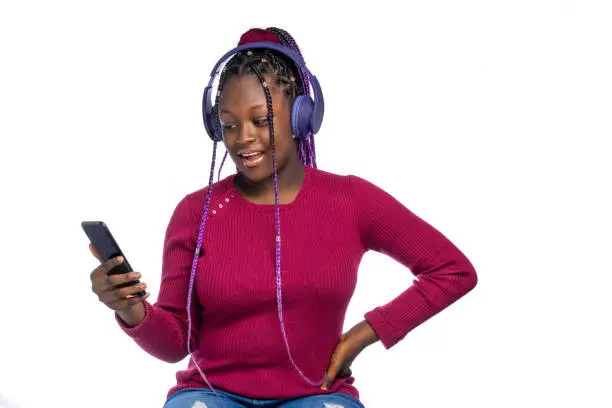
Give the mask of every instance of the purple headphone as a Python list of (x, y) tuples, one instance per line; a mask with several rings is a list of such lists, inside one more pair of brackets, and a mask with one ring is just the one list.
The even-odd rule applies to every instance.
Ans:
[(219, 69), (220, 65), (233, 55), (244, 50), (255, 49), (269, 49), (274, 50), (288, 57), (300, 68), (304, 71), (308, 77), (312, 86), (315, 99), (313, 100), (309, 95), (298, 95), (295, 100), (291, 108), (291, 125), (293, 133), (296, 139), (306, 139), (312, 134), (316, 134), (319, 130), (321, 126), (324, 114), (324, 99), (320, 85), (316, 77), (308, 70), (302, 57), (288, 47), (272, 42), (254, 42), (239, 46), (229, 51), (217, 62), (212, 71), (210, 80), (204, 91), (202, 104), (203, 120), (206, 131), (211, 139), (216, 142), (222, 142), (222, 134), (215, 131), (214, 122), (217, 116), (217, 105), (213, 106), (212, 91), (212, 85), (215, 78), (219, 73)]

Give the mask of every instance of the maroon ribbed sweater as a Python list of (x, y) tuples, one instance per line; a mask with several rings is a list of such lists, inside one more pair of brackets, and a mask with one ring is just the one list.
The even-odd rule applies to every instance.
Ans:
[[(366, 313), (365, 317), (388, 350), (410, 331), (464, 295), (476, 285), (477, 276), (471, 263), (455, 245), (386, 192), (360, 177), (337, 175), (305, 166), (304, 182), (295, 200), (291, 204), (280, 205), (283, 316), (293, 358), (309, 379), (317, 381), (323, 377), (331, 355), (342, 334), (345, 313), (357, 283), (358, 267), (365, 251), (372, 250), (386, 254), (407, 267), (418, 278), (392, 301)], [(214, 388), (256, 399), (290, 398), (325, 393), (319, 387), (310, 385), (301, 378), (288, 359), (280, 328), (275, 295), (275, 234), (274, 205), (260, 205), (246, 201), (234, 186), (234, 175), (214, 184), (203, 244), (204, 255), (199, 260), (194, 292), (192, 349), (196, 359)], [(164, 361), (177, 362), (186, 357), (186, 296), (199, 225), (207, 188), (203, 188), (184, 197), (177, 206), (167, 228), (163, 254), (161, 286), (156, 304), (145, 303), (146, 317), (139, 325), (130, 328), (120, 325), (145, 351)], [(177, 385), (171, 388), (168, 395), (186, 387), (207, 387), (190, 360), (187, 370), (177, 372)], [(342, 392), (359, 399), (353, 377), (336, 380), (328, 392)], [(380, 271), (380, 284), (385, 285), (384, 271)]]

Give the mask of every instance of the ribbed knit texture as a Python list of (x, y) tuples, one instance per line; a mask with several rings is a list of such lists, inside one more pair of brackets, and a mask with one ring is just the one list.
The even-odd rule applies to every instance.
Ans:
[[(458, 248), (433, 227), (414, 214), (392, 196), (368, 181), (355, 176), (341, 176), (306, 166), (302, 188), (294, 201), (280, 206), (281, 228), (281, 265), (284, 320), (293, 357), (306, 376), (316, 380), (322, 377), (329, 363), (329, 359), (342, 334), (345, 313), (357, 283), (357, 271), (363, 255), (367, 250), (375, 250), (388, 255), (410, 269), (418, 278), (392, 301), (366, 313), (365, 317), (388, 350), (416, 327), (464, 295), (476, 285), (477, 276), (471, 263)], [(254, 204), (244, 199), (235, 187), (233, 175), (214, 184), (202, 255), (199, 261), (194, 290), (192, 348), (196, 359), (214, 388), (256, 399), (291, 398), (324, 393), (319, 387), (309, 385), (298, 374), (287, 357), (278, 318), (275, 291), (275, 236), (274, 205)], [(177, 206), (167, 227), (163, 256), (161, 286), (157, 302), (153, 305), (145, 301), (146, 317), (138, 326), (128, 328), (117, 318), (123, 330), (147, 352), (164, 361), (177, 362), (186, 357), (186, 334), (187, 326), (185, 306), (191, 265), (207, 187), (184, 196)], [(168, 394), (187, 387), (208, 387), (190, 361), (188, 368), (177, 373), (177, 383)], [(352, 376), (334, 382), (329, 392), (341, 392), (359, 399)], [(378, 271), (381, 275), (381, 285), (385, 284), (384, 271)]]

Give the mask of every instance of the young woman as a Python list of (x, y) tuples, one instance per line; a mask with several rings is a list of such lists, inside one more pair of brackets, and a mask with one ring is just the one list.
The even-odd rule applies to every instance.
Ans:
[[(349, 366), (364, 349), (379, 340), (389, 350), (411, 331), (470, 291), (478, 281), (472, 263), (448, 239), (383, 190), (360, 177), (336, 175), (316, 168), (313, 132), (296, 131), (294, 102), (299, 95), (310, 97), (309, 74), (292, 59), (274, 49), (256, 48), (234, 54), (224, 67), (215, 99), (214, 123), (238, 172), (213, 184), (214, 154), (209, 186), (186, 195), (177, 205), (166, 230), (159, 297), (154, 305), (145, 300), (150, 296), (134, 296), (147, 285), (117, 288), (120, 284), (141, 278), (138, 271), (127, 275), (107, 275), (122, 260), (114, 259), (102, 264), (91, 273), (92, 288), (102, 302), (115, 311), (119, 326), (147, 352), (167, 362), (177, 362), (190, 355), (188, 369), (177, 372), (177, 384), (169, 392), (165, 408), (196, 407), (362, 407)], [(365, 313), (363, 321), (342, 335), (345, 312), (357, 283), (357, 270), (363, 255), (368, 249), (384, 253), (406, 266), (418, 279), (392, 301)], [(302, 55), (293, 38), (282, 29), (251, 29), (242, 36), (239, 45), (263, 42), (280, 45)]]

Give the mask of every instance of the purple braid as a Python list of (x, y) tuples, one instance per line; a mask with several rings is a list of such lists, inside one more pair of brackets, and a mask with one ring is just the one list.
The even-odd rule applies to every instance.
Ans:
[[(192, 297), (198, 261), (203, 254), (203, 250), (202, 246), (205, 228), (212, 195), (212, 189), (214, 178), (214, 172), (216, 163), (217, 145), (216, 140), (213, 144), (213, 149), (212, 160), (209, 178), (209, 183), (206, 195), (205, 203), (201, 220), (193, 262), (190, 276), (186, 308), (187, 312), (188, 327), (187, 332), (187, 351), (190, 359), (206, 383), (214, 393), (219, 401), (220, 397), (199, 366), (193, 356), (191, 350), (191, 346), (192, 318), (191, 313)], [(215, 112), (214, 131), (218, 134), (221, 130), (217, 108)], [(213, 106), (218, 106), (221, 90), (219, 89), (217, 93), (215, 105)], [(225, 76), (225, 71), (223, 71), (219, 80), (224, 80)], [(219, 178), (223, 163), (219, 170)], [(223, 161), (224, 162), (227, 155), (227, 150)]]
[[(193, 356), (191, 350), (191, 343), (192, 319), (191, 314), (192, 296), (195, 278), (199, 257), (204, 254), (202, 246), (204, 234), (212, 193), (212, 189), (214, 178), (214, 171), (216, 162), (217, 142), (213, 142), (213, 150), (212, 161), (209, 178), (209, 183), (207, 192), (197, 240), (196, 248), (192, 265), (188, 290), (187, 303), (186, 307), (187, 311), (188, 324), (187, 341), (187, 350), (191, 360), (206, 383), (214, 393), (219, 401), (220, 397), (199, 366)], [(220, 98), (223, 83), (225, 82), (226, 73), (225, 69), (221, 72), (218, 90), (215, 99), (215, 103), (213, 106), (218, 107), (218, 103)], [(221, 130), (218, 111), (215, 107), (214, 112), (215, 119), (214, 124), (214, 131), (218, 134), (223, 131)], [(228, 153), (226, 150), (218, 175), (219, 179), (221, 171)]]
[(308, 165), (307, 159), (305, 156), (304, 148), (303, 144), (298, 142), (298, 156), (300, 161), (306, 165)]
[(307, 140), (308, 150), (309, 148), (309, 153), (312, 163), (313, 168), (317, 168), (316, 160), (315, 145), (314, 139), (314, 135), (311, 134), (309, 140)]
[[(292, 356), (288, 340), (283, 317), (281, 268), (281, 244), (278, 181), (272, 100), (269, 88), (263, 75), (265, 73), (271, 74), (276, 84), (284, 87), (284, 92), (289, 102), (293, 103), (295, 97), (300, 94), (310, 96), (310, 87), (308, 79), (304, 72), (291, 61), (285, 57), (270, 50), (254, 50), (247, 53), (238, 53), (229, 60), (221, 73), (214, 105), (214, 132), (222, 135), (219, 114), (217, 109), (223, 88), (228, 76), (248, 73), (247, 68), (257, 76), (263, 88), (266, 98), (268, 110), (267, 114), (272, 152), (273, 166), (273, 176), (275, 200), (275, 254), (276, 295), (280, 327), (287, 353), (291, 362), (301, 377), (309, 384), (318, 386), (322, 384), (325, 376), (318, 382), (310, 380), (297, 365)], [(187, 337), (187, 351), (191, 360), (206, 383), (219, 399), (219, 396), (198, 365), (191, 351), (191, 342), (192, 322), (191, 309), (196, 270), (199, 257), (204, 255), (202, 246), (207, 218), (211, 199), (218, 142), (214, 142), (212, 162), (209, 179), (209, 184), (199, 230), (189, 283), (186, 309), (188, 322)], [(312, 134), (305, 138), (296, 141), (299, 159), (303, 164), (316, 167), (314, 139)], [(282, 44), (302, 55), (294, 39), (286, 31), (276, 28), (267, 29), (274, 34)], [(219, 168), (218, 179), (228, 154), (227, 150)]]
[(207, 384), (219, 399), (220, 397), (214, 389), (192, 355), (191, 346), (192, 318), (191, 314), (192, 302), (192, 297), (197, 266), (200, 255), (203, 251), (202, 246), (204, 234), (205, 226), (207, 219), (212, 193), (212, 186), (214, 178), (214, 174), (217, 146), (216, 140), (213, 144), (213, 152), (212, 161), (209, 179), (209, 183), (202, 217), (197, 240), (196, 249), (194, 255), (190, 277), (188, 290), (186, 307), (188, 324), (187, 333), (187, 352), (191, 360)]
[(219, 181), (221, 176), (221, 172), (228, 155), (228, 151), (226, 149), (226, 151), (223, 158), (218, 172), (218, 176), (217, 181)]
[[(282, 45), (289, 47), (299, 55), (302, 56), (301, 52), (297, 44), (291, 35), (286, 31), (276, 27), (270, 27), (266, 30), (270, 31), (278, 38)], [(299, 76), (301, 80), (303, 90), (305, 95), (310, 95), (310, 88), (308, 78), (301, 68), (297, 67), (296, 68)]]
[(257, 76), (261, 83), (265, 93), (267, 102), (269, 131), (272, 150), (273, 168), (273, 175), (275, 199), (275, 213), (276, 233), (275, 244), (276, 260), (275, 269), (277, 294), (277, 302), (280, 326), (286, 348), (290, 361), (303, 379), (312, 385), (317, 386), (322, 384), (325, 376), (318, 382), (310, 380), (297, 365), (291, 353), (283, 318), (281, 270), (280, 268), (281, 256), (281, 240), (278, 185), (278, 181), (274, 134), (273, 117), (273, 108), (271, 95), (264, 77), (255, 66), (249, 65), (251, 69)]
[[(225, 82), (227, 73), (224, 67), (221, 73), (219, 81), (219, 85), (215, 99), (215, 104), (212, 106), (218, 106), (219, 101), (222, 90), (223, 85)], [(220, 123), (218, 110), (215, 108), (215, 124), (216, 132), (221, 132), (219, 124)], [(218, 181), (220, 180), (221, 172), (226, 160), (228, 155), (228, 151), (226, 150), (219, 169), (218, 174)]]
[[(302, 163), (317, 168), (316, 162), (314, 138), (313, 133), (304, 139), (298, 141), (298, 155)], [(273, 33), (278, 38), (282, 45), (286, 46), (295, 51), (298, 55), (302, 56), (301, 50), (291, 35), (285, 30), (275, 27), (270, 27), (266, 29)], [(295, 68), (298, 73), (302, 87), (302, 94), (310, 96), (310, 85), (307, 76), (302, 69), (296, 66)]]

